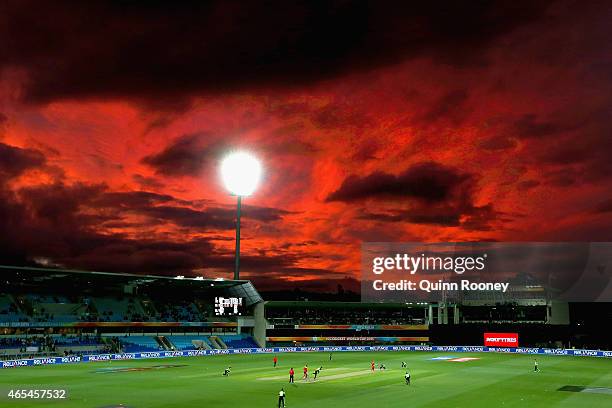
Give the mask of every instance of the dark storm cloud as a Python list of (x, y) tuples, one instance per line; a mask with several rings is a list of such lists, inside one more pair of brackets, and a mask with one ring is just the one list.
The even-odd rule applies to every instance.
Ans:
[(333, 129), (345, 127), (352, 127), (360, 130), (372, 125), (373, 121), (364, 113), (356, 111), (346, 104), (331, 104), (316, 111), (312, 116), (313, 123), (318, 127), (322, 129)]
[(483, 49), (498, 37), (540, 17), (549, 2), (543, 1), (522, 2), (481, 0), (465, 2), (402, 2), (388, 1), (274, 2), (270, 3), (227, 1), (201, 2), (69, 2), (7, 1), (0, 4), (0, 38), (5, 38), (0, 51), (0, 68), (24, 69), (27, 77), (23, 96), (29, 101), (44, 102), (65, 98), (98, 97), (119, 97), (145, 100), (167, 110), (176, 105), (181, 96), (264, 86), (294, 86), (423, 56), (461, 64), (481, 56)]
[(150, 188), (155, 189), (159, 189), (164, 187), (164, 184), (160, 182), (160, 181), (153, 177), (150, 177), (144, 176), (140, 174), (135, 174), (132, 176), (132, 180), (136, 183), (140, 185), (141, 187), (149, 189)]
[(339, 201), (349, 202), (372, 198), (381, 199), (387, 199), (391, 197), (402, 198), (411, 198), (429, 202), (440, 202), (450, 197), (453, 192), (463, 185), (471, 180), (471, 176), (455, 169), (435, 162), (427, 162), (414, 165), (398, 175), (381, 172), (376, 172), (363, 177), (352, 175), (346, 178), (338, 189), (326, 198), (326, 202)]
[(429, 206), (417, 205), (409, 209), (405, 209), (382, 213), (377, 213), (365, 211), (357, 217), (358, 219), (378, 222), (419, 224), (446, 227), (460, 227), (465, 230), (476, 231), (489, 231), (492, 227), (492, 223), (500, 220), (502, 214), (494, 210), (493, 206), (490, 204), (483, 206), (475, 206), (471, 203), (452, 203), (448, 205), (436, 206)]
[[(270, 132), (270, 139), (271, 143), (266, 146), (260, 144), (260, 149), (271, 155), (283, 155), (306, 156), (311, 156), (321, 151), (310, 142), (298, 140), (291, 140), (286, 136), (289, 136), (288, 132), (295, 126), (288, 126), (288, 127)], [(275, 137), (287, 137), (285, 140), (280, 140)]]
[(43, 154), (36, 150), (28, 149), (24, 149), (0, 143), (0, 182), (7, 178), (11, 178), (17, 176), (30, 169), (39, 167), (45, 164), (46, 160)]
[(116, 272), (149, 273), (164, 274), (190, 273), (193, 269), (204, 267), (213, 255), (213, 246), (205, 240), (192, 240), (188, 242), (180, 243), (162, 240), (141, 240), (131, 239), (117, 235), (110, 235), (89, 234), (85, 233), (79, 236), (85, 241), (85, 245), (77, 245), (74, 251), (68, 256), (62, 258), (52, 257), (62, 264), (85, 269), (92, 269)]
[[(278, 221), (284, 216), (291, 214), (293, 214), (292, 212), (280, 209), (268, 207), (255, 206), (247, 205), (243, 205), (242, 208), (245, 216), (262, 222), (267, 222)], [(231, 209), (232, 213), (235, 209)]]
[[(55, 264), (67, 267), (122, 272), (173, 274), (178, 273), (191, 274), (194, 269), (214, 267), (232, 269), (233, 258), (228, 254), (218, 251), (212, 243), (216, 237), (199, 238), (189, 237), (185, 241), (156, 238), (154, 234), (137, 239), (124, 234), (104, 232), (104, 228), (122, 222), (124, 216), (134, 214), (156, 220), (152, 225), (158, 227), (165, 222), (206, 232), (213, 230), (229, 230), (234, 228), (234, 209), (210, 206), (202, 210), (196, 210), (178, 205), (185, 202), (171, 196), (145, 192), (112, 192), (104, 185), (74, 184), (54, 183), (56, 184), (25, 187), (13, 192), (0, 185), (0, 228), (3, 232), (0, 236), (0, 263), (15, 265), (35, 265), (38, 259), (45, 259)], [(301, 259), (299, 254), (294, 254), (271, 256), (264, 254), (245, 256), (244, 265), (249, 271), (282, 270), (294, 268), (294, 263)], [(268, 222), (280, 220), (287, 212), (267, 207), (244, 206), (244, 217), (255, 222)]]
[(527, 114), (518, 119), (514, 124), (514, 129), (518, 137), (525, 139), (543, 137), (553, 135), (562, 130), (562, 127), (555, 123), (548, 121), (544, 121), (540, 119), (534, 114)]
[(517, 186), (518, 190), (523, 191), (527, 191), (532, 189), (540, 185), (541, 184), (539, 181), (535, 180), (526, 180), (518, 183), (517, 182)]
[[(472, 206), (465, 211), (461, 219), (461, 227), (466, 230), (475, 231), (487, 231), (494, 229), (493, 223), (498, 223), (509, 220), (508, 215), (495, 210), (491, 203), (481, 206)], [(501, 226), (496, 226), (495, 229), (501, 229)]]
[[(205, 168), (216, 163), (229, 151), (240, 147), (251, 148), (251, 144), (237, 138), (228, 137), (216, 140), (210, 133), (197, 133), (179, 136), (158, 152), (145, 157), (140, 161), (152, 168), (157, 175), (172, 177), (181, 177), (185, 176), (198, 177)], [(298, 140), (281, 139), (284, 135), (272, 131), (269, 139), (257, 141), (256, 151), (276, 156), (293, 155), (312, 155), (318, 152), (317, 148), (311, 143)], [(289, 131), (285, 129), (280, 133)]]
[(554, 138), (554, 142), (543, 144), (541, 140), (531, 139), (532, 144), (528, 147), (533, 151), (526, 158), (539, 166), (546, 166), (547, 170), (544, 174), (545, 179), (548, 184), (561, 187), (609, 180), (612, 173), (612, 162), (609, 157), (609, 153), (612, 149), (612, 124), (609, 120), (611, 113), (612, 100), (605, 99), (601, 105), (587, 110), (574, 107), (563, 114), (563, 120), (556, 123), (550, 122), (545, 126), (545, 130), (540, 129), (539, 136), (543, 138)]
[(565, 145), (563, 144), (553, 147), (547, 151), (543, 152), (539, 158), (545, 163), (556, 165), (570, 165), (576, 163), (580, 163), (589, 160), (594, 157), (594, 154), (590, 147), (578, 143), (571, 145)]
[(62, 183), (56, 183), (51, 185), (44, 185), (22, 188), (17, 193), (23, 203), (36, 219), (44, 220), (50, 222), (56, 223), (60, 226), (70, 222), (84, 222), (83, 218), (79, 212), (80, 208), (84, 207), (103, 192), (105, 188), (103, 185), (90, 185), (81, 183), (77, 183), (73, 185), (66, 185)]
[(278, 300), (295, 300), (296, 294), (308, 293), (306, 297), (312, 300), (316, 299), (317, 295), (311, 292), (337, 292), (339, 285), (344, 290), (359, 294), (361, 282), (355, 279), (346, 277), (340, 278), (321, 278), (309, 280), (301, 280), (287, 290), (287, 279), (283, 277), (269, 277), (258, 274), (245, 274), (245, 277), (251, 280), (263, 297)]
[(143, 158), (142, 162), (150, 166), (155, 169), (156, 173), (168, 176), (176, 176), (195, 175), (199, 173), (207, 161), (211, 159), (215, 149), (207, 146), (203, 144), (203, 139), (206, 139), (206, 135), (198, 134), (190, 134), (181, 136), (172, 142), (160, 152)]
[(576, 123), (570, 124), (557, 121), (545, 120), (534, 114), (525, 114), (513, 123), (513, 131), (518, 138), (525, 139), (543, 138), (551, 136), (558, 136), (560, 133), (570, 131), (576, 129), (580, 124)]
[(455, 89), (447, 92), (434, 102), (422, 116), (417, 119), (420, 123), (427, 124), (435, 123), (442, 119), (449, 120), (455, 123), (459, 123), (463, 120), (465, 113), (465, 104), (468, 99), (469, 95), (468, 91), (464, 89)]
[(172, 195), (154, 193), (145, 191), (139, 191), (119, 192), (107, 191), (102, 194), (98, 195), (91, 205), (97, 207), (115, 207), (119, 209), (125, 209), (144, 208), (149, 206), (178, 201)]
[(506, 136), (493, 136), (483, 141), (478, 145), (485, 150), (496, 151), (500, 151), (515, 148), (517, 144), (516, 140), (513, 139)]
[(580, 176), (579, 172), (569, 167), (546, 172), (543, 176), (547, 184), (557, 187), (568, 187), (576, 184)]
[[(45, 156), (39, 150), (19, 148), (0, 143), (0, 254), (0, 264), (34, 265), (41, 259), (67, 267), (124, 272), (189, 273), (194, 269), (219, 264), (231, 270), (231, 261), (226, 254), (218, 254), (210, 240), (191, 237), (184, 241), (159, 239), (152, 235), (139, 239), (129, 237), (125, 234), (109, 233), (106, 229), (116, 225), (145, 227), (172, 224), (184, 228), (195, 228), (199, 231), (230, 230), (234, 228), (235, 209), (216, 206), (212, 203), (180, 200), (170, 195), (143, 191), (112, 191), (104, 184), (73, 183), (69, 184), (62, 180), (51, 183), (9, 188), (7, 181), (29, 170), (53, 171), (46, 166)], [(279, 220), (289, 212), (278, 209), (246, 205), (243, 212), (245, 219), (254, 222), (273, 222)], [(258, 269), (258, 262), (271, 262), (281, 269), (292, 267), (291, 257), (282, 263), (278, 260), (258, 261), (254, 256), (253, 269)], [(130, 215), (137, 215), (136, 221), (130, 221)], [(151, 221), (142, 221), (143, 216)]]
[(78, 197), (83, 197), (88, 194), (76, 186), (64, 189), (57, 186), (53, 186), (46, 188), (29, 188), (20, 190), (16, 193), (5, 188), (0, 189), (0, 227), (3, 231), (0, 235), (0, 258), (3, 263), (7, 264), (17, 263), (22, 264), (34, 257), (53, 254), (54, 258), (62, 257), (74, 250), (73, 244), (83, 245), (89, 240), (81, 239), (91, 223), (89, 218), (78, 214)]
[[(205, 132), (182, 135), (172, 141), (160, 151), (142, 158), (141, 162), (151, 167), (158, 175), (174, 177), (179, 176), (198, 176), (206, 166), (216, 163), (230, 148), (234, 149), (241, 145), (242, 143), (231, 138), (215, 138), (212, 134)], [(278, 153), (283, 147), (284, 143), (275, 143), (273, 148)], [(262, 145), (258, 148), (262, 150), (266, 147)]]
[(455, 211), (449, 212), (439, 211), (428, 213), (421, 211), (422, 212), (404, 211), (395, 211), (391, 213), (374, 213), (366, 212), (360, 215), (358, 219), (385, 222), (405, 222), (417, 224), (425, 224), (445, 226), (458, 226), (460, 222), (460, 218), (461, 214)]
[(280, 247), (278, 248), (287, 249), (302, 247), (306, 247), (316, 245), (318, 244), (318, 242), (313, 240), (307, 240), (309, 241), (295, 242), (286, 242), (278, 246)]
[(394, 198), (396, 204), (404, 203), (402, 208), (381, 212), (362, 210), (357, 219), (381, 222), (405, 222), (415, 224), (436, 225), (446, 227), (460, 227), (466, 230), (490, 230), (492, 222), (499, 220), (501, 214), (489, 204), (481, 206), (474, 205), (475, 181), (474, 176), (435, 162), (429, 162), (414, 165), (398, 175), (379, 172), (363, 177), (349, 176), (342, 184), (338, 190), (330, 194), (326, 201), (359, 202), (365, 200), (380, 200), (388, 202)]
[(139, 213), (158, 220), (169, 221), (177, 225), (185, 227), (206, 228), (229, 230), (234, 228), (234, 212), (226, 209), (195, 210), (187, 207), (167, 206), (155, 206), (137, 209)]
[(601, 213), (607, 213), (612, 212), (612, 199), (607, 200), (602, 202), (594, 208), (593, 212), (598, 214)]
[[(235, 228), (235, 209), (210, 205), (203, 209), (197, 209), (200, 203), (192, 201), (180, 200), (170, 195), (141, 191), (121, 192), (105, 191), (87, 202), (88, 207), (104, 210), (105, 213), (114, 212), (131, 213), (148, 217), (153, 220), (170, 222), (179, 226), (196, 228), (228, 230)], [(243, 205), (243, 218), (261, 222), (271, 222), (280, 220), (290, 212), (275, 208)]]
[(4, 114), (1, 111), (0, 113), (0, 140), (4, 135), (4, 133), (6, 129), (6, 125), (8, 121), (8, 117)]

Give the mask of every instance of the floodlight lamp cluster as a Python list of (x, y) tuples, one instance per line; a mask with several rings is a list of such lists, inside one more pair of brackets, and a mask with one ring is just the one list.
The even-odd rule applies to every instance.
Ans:
[(262, 168), (259, 160), (250, 153), (242, 151), (237, 151), (229, 154), (221, 161), (221, 176), (224, 186), (231, 194), (242, 197), (252, 195), (259, 185), (262, 173)]

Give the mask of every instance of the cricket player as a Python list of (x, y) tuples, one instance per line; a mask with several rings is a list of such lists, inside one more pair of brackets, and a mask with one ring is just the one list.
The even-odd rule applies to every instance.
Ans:
[(285, 392), (283, 388), (282, 387), (278, 394), (278, 408), (285, 408), (285, 400), (286, 396)]
[(308, 367), (306, 364), (303, 369), (303, 380), (306, 380), (308, 377)]
[(322, 370), (322, 366), (321, 366), (315, 370), (314, 373), (314, 380), (316, 380), (318, 375), (319, 375), (321, 370)]
[(406, 385), (410, 385), (410, 382), (411, 376), (409, 371), (406, 371), (405, 375), (405, 379)]
[(538, 365), (537, 359), (534, 359), (534, 372), (538, 372), (540, 371)]
[(294, 383), (294, 376), (295, 372), (292, 366), (289, 371), (290, 378), (289, 379), (289, 383)]
[(401, 368), (407, 368), (407, 363), (403, 361), (401, 363)]
[(224, 376), (229, 376), (231, 371), (231, 366), (229, 366), (224, 370), (223, 375)]
[(371, 371), (374, 372), (375, 370), (375, 363), (373, 359), (371, 362)]
[(278, 360), (277, 356), (274, 356), (273, 361), (273, 365), (275, 369), (277, 366)]

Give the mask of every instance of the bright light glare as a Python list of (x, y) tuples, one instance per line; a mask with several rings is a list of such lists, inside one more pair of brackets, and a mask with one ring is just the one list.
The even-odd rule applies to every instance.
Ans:
[(248, 153), (239, 151), (231, 153), (222, 160), (221, 167), (221, 176), (226, 189), (236, 196), (248, 196), (252, 194), (258, 186), (261, 176), (262, 170), (260, 162), (252, 155)]

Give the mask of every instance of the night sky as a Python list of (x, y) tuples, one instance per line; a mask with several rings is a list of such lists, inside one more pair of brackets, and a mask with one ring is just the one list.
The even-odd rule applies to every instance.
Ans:
[(266, 172), (260, 190), (243, 201), (242, 277), (253, 279), (259, 289), (302, 288), (321, 290), (358, 287), (362, 241), (611, 241), (612, 235), (612, 8), (608, 1), (533, 1), (393, 2), (379, 1), (293, 2), (220, 1), (197, 4), (169, 2), (38, 2), (9, 0), (0, 5), (0, 263), (107, 271), (231, 278), (233, 265), (235, 197), (229, 196), (219, 181), (218, 166), (223, 155), (234, 148), (246, 148), (261, 158)]

